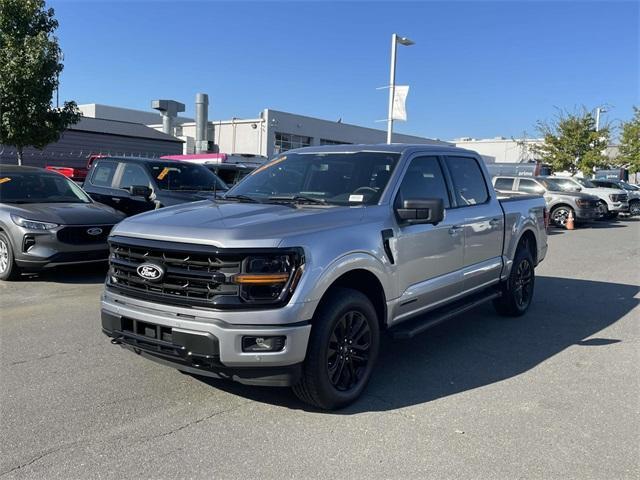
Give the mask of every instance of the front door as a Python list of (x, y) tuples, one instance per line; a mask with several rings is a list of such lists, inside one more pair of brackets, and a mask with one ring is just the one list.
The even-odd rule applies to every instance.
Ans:
[(394, 202), (394, 209), (400, 207), (405, 199), (442, 198), (445, 206), (445, 219), (436, 225), (426, 224), (413, 225), (398, 223), (396, 246), (399, 289), (401, 297), (394, 315), (395, 321), (400, 321), (418, 312), (422, 312), (434, 307), (461, 292), (461, 272), (463, 260), (464, 235), (463, 228), (456, 228), (462, 218), (459, 212), (451, 208), (450, 198), (440, 159), (436, 156), (418, 156), (410, 160)]

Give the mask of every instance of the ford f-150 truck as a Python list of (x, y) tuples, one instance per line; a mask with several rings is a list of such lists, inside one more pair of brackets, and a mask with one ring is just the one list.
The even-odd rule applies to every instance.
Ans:
[(492, 301), (500, 314), (515, 316), (525, 313), (533, 299), (535, 266), (544, 259), (547, 250), (546, 231), (548, 216), (542, 196), (528, 195), (499, 200), (480, 156), (474, 152), (445, 145), (346, 145), (306, 148), (288, 151), (253, 171), (222, 198), (174, 206), (134, 216), (118, 224), (110, 236), (110, 267), (102, 300), (102, 328), (115, 344), (185, 372), (235, 380), (247, 384), (291, 386), (301, 400), (324, 409), (342, 408), (357, 399), (367, 385), (380, 347), (380, 336), (384, 330), (396, 338), (408, 338), (486, 301)]

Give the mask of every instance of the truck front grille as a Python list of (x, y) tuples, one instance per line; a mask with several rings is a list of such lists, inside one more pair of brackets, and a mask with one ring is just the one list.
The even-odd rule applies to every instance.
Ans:
[(610, 197), (613, 202), (623, 202), (623, 203), (628, 201), (628, 195), (626, 194), (612, 194)]
[[(169, 304), (191, 306), (221, 307), (239, 302), (239, 287), (231, 282), (231, 277), (241, 271), (242, 255), (232, 252), (228, 253), (208, 246), (126, 239), (118, 240), (117, 238), (110, 240), (110, 268), (108, 282), (109, 287), (124, 295)], [(160, 267), (164, 272), (160, 279), (154, 280), (144, 279), (137, 270), (143, 264), (149, 264)]]

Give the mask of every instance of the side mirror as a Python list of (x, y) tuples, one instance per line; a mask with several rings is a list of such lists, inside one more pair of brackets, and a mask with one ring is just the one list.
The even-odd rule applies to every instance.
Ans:
[(406, 223), (411, 224), (436, 224), (440, 222), (444, 219), (444, 207), (443, 200), (439, 198), (430, 198), (428, 199), (412, 199), (404, 200), (401, 208), (396, 208), (396, 213), (399, 218)]
[(135, 186), (130, 186), (128, 189), (131, 195), (133, 196), (144, 197), (148, 201), (152, 194), (152, 189), (147, 186), (133, 185)]

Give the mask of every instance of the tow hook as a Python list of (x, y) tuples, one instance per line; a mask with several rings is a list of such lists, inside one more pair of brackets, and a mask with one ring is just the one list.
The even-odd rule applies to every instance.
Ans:
[(110, 342), (112, 343), (110, 344), (118, 345), (122, 344), (122, 337), (118, 337), (116, 338), (112, 338)]

